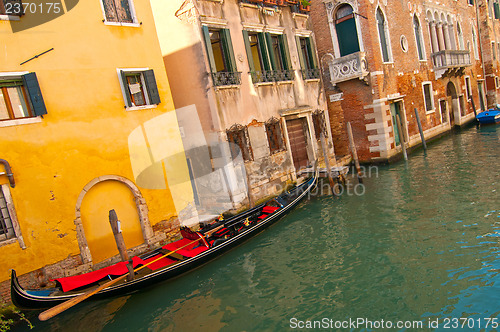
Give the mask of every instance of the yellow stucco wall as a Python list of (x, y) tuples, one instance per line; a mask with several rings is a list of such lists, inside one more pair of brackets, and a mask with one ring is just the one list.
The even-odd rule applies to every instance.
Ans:
[[(23, 251), (17, 243), (0, 247), (0, 281), (8, 279), (8, 269), (15, 268), (20, 275), (80, 253), (74, 223), (76, 202), (84, 186), (97, 177), (104, 175), (118, 175), (135, 182), (129, 155), (128, 136), (136, 128), (149, 120), (169, 112), (173, 114), (166, 129), (175, 145), (181, 141), (168, 81), (166, 76), (149, 1), (134, 1), (137, 20), (142, 23), (138, 27), (112, 26), (103, 23), (102, 7), (99, 0), (81, 1), (70, 11), (55, 20), (14, 34), (9, 21), (0, 21), (0, 72), (36, 72), (48, 113), (40, 123), (4, 127), (0, 126), (0, 157), (10, 162), (17, 185), (11, 191), (22, 234), (27, 247)], [(157, 108), (126, 112), (116, 68), (148, 68), (154, 70), (161, 101)], [(149, 208), (149, 219), (152, 225), (176, 215), (188, 202), (179, 203), (176, 210), (170, 189), (146, 189), (138, 186)], [(191, 184), (188, 182), (176, 189), (192, 200)], [(20, 63), (50, 48), (54, 50), (21, 66)], [(177, 163), (176, 172), (187, 174), (186, 161)], [(13, 24), (24, 25), (29, 23), (30, 13)], [(104, 219), (102, 227), (109, 227), (109, 223)], [(0, 181), (5, 182), (4, 176), (0, 176)]]

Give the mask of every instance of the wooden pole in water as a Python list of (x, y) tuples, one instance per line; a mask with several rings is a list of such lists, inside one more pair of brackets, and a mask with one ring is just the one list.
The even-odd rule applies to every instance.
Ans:
[(332, 193), (332, 195), (336, 196), (335, 189), (335, 185), (333, 179), (331, 175), (331, 170), (329, 162), (329, 160), (326, 147), (325, 138), (323, 133), (321, 133), (320, 136), (321, 144), (325, 161), (326, 169), (327, 174)]
[(129, 273), (128, 280), (134, 280), (134, 274), (133, 265), (128, 255), (122, 232), (121, 231), (120, 222), (117, 217), (115, 210), (114, 209), (109, 211), (109, 220), (113, 233), (118, 250), (121, 258), (123, 262), (127, 262), (127, 266)]
[(399, 114), (396, 114), (396, 119), (398, 131), (399, 138), (403, 153), (404, 160), (408, 160), (408, 158), (405, 144), (404, 137), (402, 130), (401, 122)]
[(420, 120), (419, 115), (417, 108), (414, 108), (415, 113), (418, 127), (422, 143), (424, 151), (427, 151), (427, 147), (423, 132), (422, 125)]
[(361, 175), (361, 171), (360, 167), (357, 153), (355, 143), (354, 145), (354, 140), (353, 136), (352, 129), (350, 122), (347, 122), (347, 129), (349, 140), (351, 153), (354, 160), (355, 165), (357, 173), (358, 181), (359, 183), (363, 183)]

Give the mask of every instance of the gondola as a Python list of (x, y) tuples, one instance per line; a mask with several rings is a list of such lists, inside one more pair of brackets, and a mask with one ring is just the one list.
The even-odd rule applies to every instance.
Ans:
[[(293, 188), (293, 189), (244, 212), (226, 220), (218, 220), (201, 228), (197, 233), (185, 228), (181, 231), (183, 238), (140, 256), (133, 258), (135, 267), (149, 261), (150, 265), (137, 272), (133, 280), (129, 281), (124, 278), (120, 282), (103, 289), (94, 295), (90, 299), (101, 299), (129, 294), (156, 283), (176, 277), (216, 258), (260, 232), (281, 218), (297, 205), (300, 201), (306, 197), (315, 186), (317, 181), (317, 173)], [(11, 269), (11, 298), (13, 303), (20, 308), (34, 309), (49, 308), (81, 295), (121, 273), (123, 277), (128, 272), (123, 262), (107, 268), (72, 277), (56, 279), (57, 287), (48, 289), (25, 289), (20, 285), (15, 271)], [(83, 285), (80, 281), (87, 279), (91, 280), (88, 285)], [(198, 241), (192, 241), (193, 236), (199, 236)], [(168, 257), (162, 258), (168, 250)], [(185, 245), (193, 242), (193, 245)], [(158, 260), (151, 264), (154, 259)]]

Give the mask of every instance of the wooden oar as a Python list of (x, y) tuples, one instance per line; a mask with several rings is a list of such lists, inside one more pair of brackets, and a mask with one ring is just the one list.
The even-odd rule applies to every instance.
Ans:
[[(126, 278), (130, 274), (125, 274), (104, 284), (88, 292), (75, 297), (68, 300), (44, 311), (40, 313), (38, 317), (40, 321), (45, 321), (72, 307), (90, 297), (94, 295), (100, 291), (111, 286), (116, 283)], [(168, 256), (190, 245), (199, 241), (203, 238), (205, 238), (225, 225), (221, 225), (204, 234), (198, 239), (192, 241), (162, 256), (135, 269), (134, 273), (139, 271), (144, 268), (158, 261), (163, 258)]]

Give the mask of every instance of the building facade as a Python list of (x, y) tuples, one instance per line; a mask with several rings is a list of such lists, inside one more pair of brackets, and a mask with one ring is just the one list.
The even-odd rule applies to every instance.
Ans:
[[(255, 202), (278, 192), (288, 183), (295, 180), (297, 171), (311, 164), (322, 154), (320, 140), (322, 132), (331, 150), (330, 129), (325, 124), (329, 121), (319, 71), (314, 35), (309, 14), (310, 8), (297, 1), (255, 0), (177, 0), (169, 1), (151, 0), (167, 74), (172, 83), (172, 93), (185, 136), (183, 140), (188, 153), (188, 163), (192, 166), (193, 188), (201, 213), (215, 213), (208, 210), (217, 206), (217, 202), (224, 202), (220, 209), (237, 209), (248, 203), (248, 197)], [(225, 190), (217, 191), (213, 184), (223, 184)], [(193, 128), (194, 119), (200, 124)]]
[(3, 51), (0, 55), (0, 240), (1, 263), (0, 281), (8, 280), (10, 268), (15, 268), (23, 282), (43, 284), (52, 278), (83, 271), (117, 258), (117, 250), (108, 219), (108, 211), (114, 208), (120, 221), (127, 248), (139, 252), (166, 239), (165, 232), (177, 227), (176, 219), (184, 214), (190, 215), (194, 200), (180, 133), (149, 1), (129, 1), (93, 0), (89, 1), (66, 1), (47, 7), (25, 8), (25, 12), (16, 11), (18, 1), (0, 2), (0, 27)]
[[(401, 152), (402, 141), (410, 147), (420, 144), (416, 110), (420, 119), (426, 139), (432, 138), (450, 130), (454, 126), (461, 126), (475, 118), (472, 104), (478, 110), (485, 107), (486, 76), (483, 72), (477, 20), (478, 7), (472, 0), (420, 1), (327, 0), (312, 3), (312, 15), (321, 63), (325, 76), (325, 86), (335, 145), (337, 151), (346, 152), (347, 140), (345, 129), (347, 121), (352, 125), (355, 141), (361, 161), (370, 162), (388, 161)], [(397, 120), (398, 116), (402, 125), (398, 130)]]

